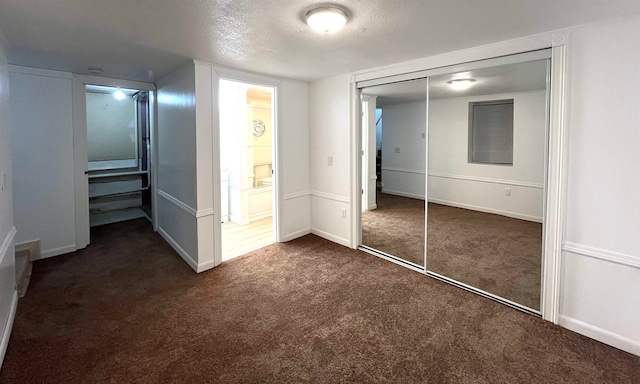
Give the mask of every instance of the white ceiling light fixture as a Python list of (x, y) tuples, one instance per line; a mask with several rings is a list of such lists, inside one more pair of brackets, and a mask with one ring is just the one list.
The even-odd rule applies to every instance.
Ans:
[(101, 68), (99, 67), (89, 67), (88, 69), (89, 73), (96, 75), (102, 75), (104, 72), (105, 71)]
[(313, 9), (307, 12), (305, 16), (308, 25), (313, 29), (321, 33), (329, 34), (340, 30), (346, 23), (349, 17), (347, 11), (342, 8), (334, 6), (326, 6)]
[(113, 94), (114, 98), (117, 100), (122, 100), (126, 98), (126, 96), (124, 92), (118, 88)]
[(457, 79), (451, 80), (447, 82), (453, 89), (458, 90), (465, 90), (471, 87), (476, 80), (468, 78), (469, 79)]

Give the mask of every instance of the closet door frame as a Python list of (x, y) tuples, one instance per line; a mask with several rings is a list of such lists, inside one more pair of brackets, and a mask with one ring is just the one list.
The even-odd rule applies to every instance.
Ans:
[[(548, 80), (548, 113), (547, 146), (543, 222), (543, 253), (542, 258), (541, 309), (539, 315), (546, 320), (558, 324), (560, 267), (564, 212), (563, 203), (566, 188), (567, 140), (565, 116), (566, 92), (566, 36), (561, 34), (538, 37), (531, 41), (515, 43), (511, 50), (505, 44), (476, 52), (462, 51), (458, 56), (438, 57), (421, 62), (412, 62), (354, 75), (352, 79), (352, 138), (352, 203), (352, 229), (351, 244), (354, 249), (361, 245), (362, 224), (361, 205), (361, 153), (362, 127), (361, 90), (366, 87), (432, 77), (438, 75), (474, 69), (542, 59), (550, 59), (550, 74)], [(444, 277), (427, 271), (426, 256), (427, 245), (426, 241), (428, 216), (425, 209), (425, 268), (414, 268), (382, 255), (377, 255), (388, 260), (436, 278)], [(472, 287), (459, 284), (461, 288), (483, 294)], [(489, 297), (510, 305), (509, 301), (488, 295)], [(425, 197), (428, 192), (428, 178), (425, 174)], [(428, 171), (428, 139), (426, 139), (427, 153), (425, 163)], [(426, 131), (428, 135), (428, 107), (429, 99), (427, 94), (427, 124)], [(511, 306), (527, 310), (518, 304)]]
[(117, 79), (99, 76), (72, 74), (72, 113), (74, 160), (75, 213), (76, 217), (76, 249), (85, 248), (90, 242), (89, 202), (88, 183), (87, 129), (86, 112), (86, 85), (93, 85), (134, 89), (149, 91), (149, 118), (151, 143), (150, 154), (151, 165), (150, 169), (152, 176), (151, 182), (152, 194), (152, 223), (154, 231), (157, 230), (157, 205), (155, 196), (157, 195), (157, 175), (156, 110), (156, 84), (136, 81)]

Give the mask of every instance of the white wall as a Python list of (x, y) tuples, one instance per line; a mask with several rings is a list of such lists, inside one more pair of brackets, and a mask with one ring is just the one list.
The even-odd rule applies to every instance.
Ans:
[(310, 167), (310, 152), (309, 84), (304, 82), (285, 79), (278, 86), (277, 96), (278, 100), (277, 109), (279, 124), (280, 142), (282, 147), (278, 148), (281, 155), (281, 163), (278, 171), (283, 179), (283, 203), (280, 214), (281, 228), (281, 241), (288, 241), (309, 233), (311, 226)]
[[(499, 214), (538, 222), (542, 222), (544, 173), (546, 93), (542, 90), (538, 91), (430, 100), (429, 109), (429, 201), (464, 208)], [(421, 135), (425, 132), (426, 106), (423, 101), (386, 106), (383, 110), (383, 192), (424, 200), (425, 174), (425, 140)], [(514, 166), (475, 164), (468, 163), (468, 103), (498, 99), (514, 99)], [(511, 196), (505, 196), (505, 188), (511, 189)], [(396, 148), (400, 148), (400, 153), (395, 152)]]
[(196, 178), (196, 93), (195, 66), (191, 64), (180, 69), (169, 76), (157, 82), (158, 94), (158, 130), (157, 134), (158, 150), (158, 165), (157, 169), (158, 189), (157, 203), (158, 231), (188, 263), (193, 268), (197, 270), (198, 260), (198, 250)]
[(12, 149), (14, 208), (15, 225), (17, 230), (16, 243), (21, 243), (39, 240), (43, 257), (53, 256), (76, 250), (73, 129), (72, 114), (72, 77), (70, 73), (11, 66), (10, 70), (11, 102)]
[[(159, 201), (159, 232), (196, 271), (200, 272), (215, 266), (215, 244), (214, 208), (219, 205), (214, 200), (214, 169), (220, 167), (215, 162), (213, 142), (217, 107), (218, 75), (214, 66), (205, 63), (193, 62), (158, 83)], [(283, 79), (277, 87), (277, 98), (280, 141), (281, 169), (275, 171), (282, 180), (284, 193), (280, 222), (283, 242), (310, 233), (310, 221), (308, 149), (308, 87), (306, 83)]]
[(18, 298), (15, 283), (14, 237), (16, 233), (14, 222), (12, 191), (13, 182), (12, 173), (12, 153), (10, 145), (11, 139), (9, 95), (9, 76), (6, 58), (7, 45), (0, 31), (0, 333), (0, 368), (4, 358), (9, 339)]
[[(531, 221), (541, 222), (543, 213), (546, 98), (546, 91), (536, 91), (482, 96), (432, 100), (429, 107), (429, 201), (470, 209), (499, 214)], [(472, 102), (502, 99), (514, 99), (514, 119), (513, 166), (468, 163), (468, 103)], [(510, 196), (505, 195), (506, 187), (512, 191)]]
[[(563, 204), (565, 210), (563, 264), (560, 282), (561, 299), (559, 324), (640, 356), (640, 243), (637, 239), (640, 232), (640, 131), (637, 127), (640, 119), (640, 74), (635, 65), (640, 61), (640, 47), (634, 37), (640, 35), (640, 17), (634, 17), (560, 32), (556, 35), (532, 37), (397, 65), (410, 71), (455, 64), (452, 58), (461, 57), (463, 62), (548, 47), (550, 38), (561, 37), (554, 41), (563, 43), (568, 35), (568, 74), (570, 81), (567, 97), (567, 129), (569, 133), (567, 191)], [(349, 75), (315, 81), (311, 87), (311, 156), (312, 188), (348, 197), (349, 189), (348, 160), (337, 155), (339, 169), (326, 167), (326, 155), (340, 153), (350, 157), (348, 145), (350, 120), (349, 101)], [(323, 225), (326, 238), (338, 242), (350, 237), (351, 225), (340, 226), (336, 215), (341, 207), (352, 209), (347, 200), (343, 203), (324, 198), (315, 198), (317, 202), (312, 217), (312, 226)], [(388, 74), (397, 70), (386, 67), (378, 72)]]
[(560, 324), (631, 352), (640, 355), (640, 208), (640, 73), (636, 68), (640, 58), (640, 48), (635, 37), (640, 35), (640, 18), (633, 18), (580, 29), (573, 32), (570, 39), (569, 72), (570, 76), (569, 135), (569, 180), (566, 201), (566, 217)]
[[(425, 101), (391, 105), (382, 107), (382, 174), (383, 192), (400, 195), (408, 197), (424, 199), (425, 183), (426, 139), (421, 136), (426, 133), (426, 105)], [(395, 153), (397, 148), (400, 153)]]
[[(351, 211), (354, 207), (350, 202), (350, 179), (355, 176), (351, 174), (351, 157), (350, 84), (350, 76), (343, 75), (320, 80), (313, 82), (310, 88), (310, 134), (311, 198), (311, 229), (313, 233), (346, 246), (350, 245), (351, 227)], [(332, 157), (332, 165), (329, 165), (328, 157)], [(345, 214), (343, 219), (343, 209)]]
[(130, 96), (118, 101), (112, 94), (86, 92), (87, 139), (88, 161), (104, 161), (113, 160), (136, 159), (137, 138), (139, 135), (136, 130), (137, 124), (135, 110), (136, 102)]

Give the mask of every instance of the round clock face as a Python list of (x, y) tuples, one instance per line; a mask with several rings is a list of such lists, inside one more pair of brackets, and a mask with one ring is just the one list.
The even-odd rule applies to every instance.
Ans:
[(265, 132), (266, 128), (264, 122), (258, 119), (257, 120), (253, 120), (253, 135), (257, 137), (258, 137), (262, 136)]

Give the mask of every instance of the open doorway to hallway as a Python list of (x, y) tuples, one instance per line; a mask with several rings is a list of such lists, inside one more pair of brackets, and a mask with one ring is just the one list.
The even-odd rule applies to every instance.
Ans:
[(275, 242), (275, 200), (273, 172), (275, 160), (274, 88), (228, 80), (220, 80), (220, 160), (222, 260), (224, 261), (260, 248)]

